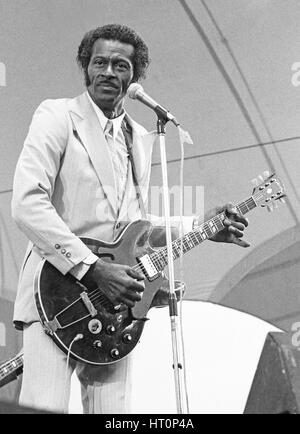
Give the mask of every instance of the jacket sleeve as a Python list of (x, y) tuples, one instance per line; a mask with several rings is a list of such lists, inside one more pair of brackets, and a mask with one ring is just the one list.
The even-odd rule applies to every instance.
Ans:
[(51, 201), (56, 179), (68, 140), (69, 128), (69, 119), (65, 100), (46, 100), (39, 106), (34, 114), (25, 142), (16, 167), (13, 186), (12, 207), (12, 216), (19, 228), (32, 242), (38, 249), (41, 255), (46, 259), (62, 273), (66, 274), (70, 269), (79, 263), (91, 253), (87, 246), (70, 230), (58, 214)]

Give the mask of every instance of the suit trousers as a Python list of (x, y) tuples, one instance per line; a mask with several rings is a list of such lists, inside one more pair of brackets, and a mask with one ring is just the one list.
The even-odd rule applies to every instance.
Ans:
[(81, 385), (81, 395), (84, 414), (125, 414), (131, 412), (131, 378), (132, 358), (131, 354), (120, 361), (107, 365), (96, 366), (77, 362), (69, 358), (45, 333), (42, 326), (38, 321), (31, 324), (24, 326), (23, 337), (24, 365), (22, 384), (20, 396), (20, 404), (28, 407), (47, 410), (56, 413), (68, 413), (70, 394), (71, 376), (75, 370)]

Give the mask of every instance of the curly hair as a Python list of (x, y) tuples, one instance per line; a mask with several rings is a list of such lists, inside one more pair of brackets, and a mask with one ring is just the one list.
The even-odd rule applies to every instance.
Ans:
[(133, 81), (136, 82), (145, 77), (145, 73), (150, 61), (148, 47), (139, 35), (132, 29), (124, 25), (114, 24), (108, 24), (90, 31), (86, 33), (78, 48), (77, 61), (84, 73), (86, 87), (90, 85), (90, 82), (88, 74), (88, 66), (90, 61), (91, 55), (95, 41), (101, 38), (108, 40), (115, 40), (124, 43), (130, 44), (134, 47), (133, 64), (134, 70)]

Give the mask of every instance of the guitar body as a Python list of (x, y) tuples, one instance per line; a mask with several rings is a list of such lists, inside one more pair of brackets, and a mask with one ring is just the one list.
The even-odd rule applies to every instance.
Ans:
[[(146, 277), (144, 282), (145, 286), (141, 301), (137, 302), (133, 309), (125, 308), (117, 312), (101, 288), (86, 288), (70, 274), (62, 275), (58, 270), (45, 260), (41, 261), (35, 277), (35, 295), (37, 308), (44, 328), (60, 348), (72, 357), (80, 361), (96, 365), (113, 363), (128, 355), (137, 344), (143, 331), (147, 313), (152, 306), (167, 304), (159, 301), (159, 296), (153, 299), (159, 289), (168, 290), (169, 286), (167, 279), (163, 277), (163, 270), (168, 262), (167, 248), (163, 248), (156, 250), (152, 249), (149, 243), (149, 237), (152, 230), (152, 225), (149, 221), (139, 220), (127, 225), (114, 243), (106, 243), (98, 240), (87, 238), (81, 238), (94, 254), (105, 261), (126, 265), (142, 270)], [(275, 174), (267, 174), (265, 180), (260, 184), (254, 179), (256, 185), (250, 197), (242, 201), (235, 206), (236, 211), (243, 215), (259, 206), (271, 210), (275, 202), (282, 199), (285, 195), (282, 184)], [(172, 242), (173, 260), (177, 258), (224, 229), (224, 221), (227, 217), (223, 211), (183, 236)]]
[[(160, 275), (157, 279), (151, 282), (145, 278), (145, 289), (141, 301), (136, 303), (134, 309), (125, 308), (119, 311), (115, 311), (109, 300), (98, 290), (89, 291), (70, 274), (63, 275), (47, 261), (42, 260), (35, 278), (35, 295), (37, 308), (42, 322), (46, 331), (63, 351), (79, 361), (96, 365), (106, 364), (115, 362), (127, 356), (137, 344), (143, 331), (147, 313), (151, 306), (154, 296), (160, 287), (168, 285), (168, 280)], [(146, 253), (150, 254), (154, 251), (149, 244), (149, 236), (152, 230), (152, 224), (147, 221), (140, 220), (129, 224), (114, 243), (106, 243), (95, 239), (85, 238), (80, 238), (97, 256), (105, 261), (115, 263), (132, 266), (137, 265), (137, 258)], [(74, 338), (79, 335), (80, 339), (74, 341)]]

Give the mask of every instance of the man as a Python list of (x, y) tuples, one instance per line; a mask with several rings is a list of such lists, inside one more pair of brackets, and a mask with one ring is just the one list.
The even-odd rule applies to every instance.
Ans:
[[(136, 193), (131, 161), (128, 157), (126, 142), (127, 131), (132, 147), (132, 153), (143, 202), (146, 203), (151, 167), (151, 148), (146, 130), (131, 119), (124, 109), (124, 98), (130, 84), (144, 77), (149, 60), (147, 47), (141, 38), (129, 27), (117, 25), (107, 25), (86, 33), (79, 47), (77, 60), (83, 69), (87, 91), (75, 99), (45, 100), (35, 112), (15, 173), (12, 206), (13, 217), (30, 242), (20, 274), (19, 287), (15, 304), (14, 320), (17, 328), (24, 329), (24, 367), (23, 382), (20, 400), (21, 404), (60, 412), (67, 411), (70, 388), (70, 378), (75, 367), (82, 386), (82, 399), (85, 413), (130, 413), (130, 377), (131, 355), (113, 364), (101, 366), (94, 366), (67, 361), (67, 357), (44, 332), (36, 310), (33, 293), (34, 274), (41, 258), (45, 258), (63, 274), (70, 273), (84, 284), (94, 281), (103, 289), (114, 306), (123, 305), (131, 308), (142, 298), (144, 275), (125, 265), (106, 263), (91, 252), (79, 237), (87, 237), (112, 242), (128, 220), (137, 220), (143, 216), (141, 203)], [(244, 218), (229, 211), (226, 227), (214, 240), (234, 243), (247, 247), (247, 243), (240, 239), (247, 222)], [(185, 231), (191, 230), (193, 218), (184, 217)]]

